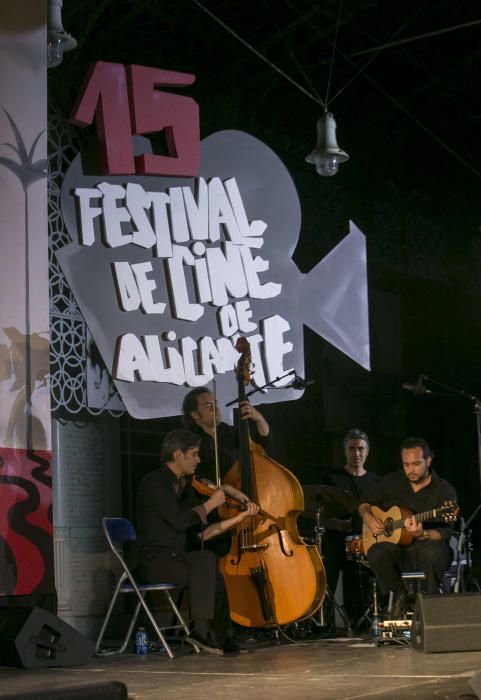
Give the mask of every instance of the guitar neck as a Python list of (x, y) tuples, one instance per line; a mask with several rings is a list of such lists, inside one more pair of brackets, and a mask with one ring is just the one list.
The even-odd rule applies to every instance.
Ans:
[[(420, 513), (416, 514), (412, 516), (415, 520), (417, 524), (421, 523), (428, 520), (435, 518), (439, 509), (434, 509)], [(393, 528), (400, 528), (404, 527), (404, 518), (393, 521)]]

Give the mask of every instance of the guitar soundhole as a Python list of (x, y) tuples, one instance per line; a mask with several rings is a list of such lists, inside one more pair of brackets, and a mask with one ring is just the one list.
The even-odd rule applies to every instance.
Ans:
[(392, 535), (393, 531), (393, 518), (389, 518), (385, 520), (384, 525), (384, 533), (386, 537), (390, 537)]

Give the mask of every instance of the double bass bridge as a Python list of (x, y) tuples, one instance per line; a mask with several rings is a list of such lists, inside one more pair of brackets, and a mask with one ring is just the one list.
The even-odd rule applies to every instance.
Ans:
[(269, 546), (270, 545), (268, 543), (264, 544), (255, 544), (241, 545), (239, 550), (243, 553), (252, 552), (254, 553), (259, 551), (266, 550)]

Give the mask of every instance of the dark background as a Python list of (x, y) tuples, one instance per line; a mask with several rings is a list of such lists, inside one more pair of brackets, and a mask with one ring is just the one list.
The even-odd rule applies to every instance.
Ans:
[[(351, 218), (367, 237), (372, 372), (368, 373), (306, 328), (306, 375), (317, 382), (296, 402), (266, 406), (264, 411), (276, 434), (276, 456), (305, 483), (318, 482), (322, 469), (343, 464), (341, 436), (354, 425), (371, 436), (369, 467), (383, 474), (399, 466), (398, 444), (408, 434), (424, 435), (435, 449), (437, 471), (455, 484), (465, 518), (481, 502), (474, 403), (467, 399), (433, 395), (417, 397), (402, 389), (403, 382), (415, 382), (420, 373), (476, 396), (481, 396), (480, 356), (481, 186), (480, 76), (481, 62), (481, 3), (477, 0), (398, 0), (394, 3), (383, 0), (295, 0), (206, 0), (205, 7), (271, 62), (307, 90), (325, 97), (333, 57), (328, 107), (337, 119), (339, 144), (351, 157), (333, 178), (321, 178), (304, 159), (316, 143), (315, 125), (324, 108), (268, 65), (192, 1), (64, 0), (63, 24), (80, 44), (49, 76), (50, 108), (69, 115), (90, 63), (97, 60), (140, 64), (194, 73), (198, 80), (182, 93), (192, 95), (200, 105), (202, 138), (218, 130), (233, 128), (249, 132), (269, 145), (287, 165), (299, 192), (304, 222), (295, 260), (303, 272), (310, 270), (347, 232)], [(130, 514), (133, 493), (141, 475), (155, 466), (161, 438), (179, 419), (138, 422), (122, 417), (126, 515)]]

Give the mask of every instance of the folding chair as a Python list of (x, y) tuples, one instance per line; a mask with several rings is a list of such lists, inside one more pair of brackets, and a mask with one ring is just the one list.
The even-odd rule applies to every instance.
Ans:
[[(121, 566), (121, 573), (115, 586), (113, 596), (110, 603), (95, 646), (95, 655), (100, 656), (106, 656), (124, 653), (135, 626), (141, 607), (142, 607), (166, 652), (171, 660), (174, 655), (163, 633), (168, 630), (183, 629), (188, 636), (189, 629), (181, 613), (172, 597), (171, 592), (179, 588), (175, 585), (167, 582), (147, 584), (137, 584), (124, 559), (123, 546), (127, 543), (136, 540), (136, 531), (129, 519), (117, 517), (103, 517), (102, 526), (108, 543), (111, 550)], [(102, 646), (103, 638), (119, 594), (134, 594), (138, 600), (124, 639), (120, 647), (116, 648), (106, 648)], [(159, 627), (145, 600), (146, 593), (162, 590), (179, 624)], [(192, 644), (196, 652), (199, 653), (199, 649), (196, 645)]]

